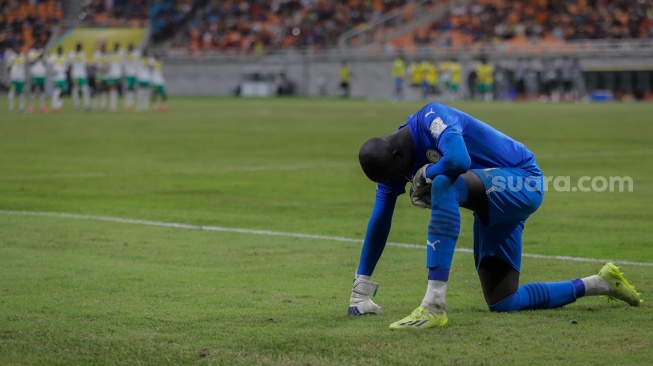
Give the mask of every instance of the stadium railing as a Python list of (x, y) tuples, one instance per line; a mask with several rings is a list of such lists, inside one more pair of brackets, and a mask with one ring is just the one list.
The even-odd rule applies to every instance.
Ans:
[(280, 49), (263, 56), (246, 55), (236, 52), (223, 51), (205, 52), (190, 57), (185, 49), (169, 49), (167, 57), (180, 58), (223, 59), (290, 58), (298, 57), (321, 58), (341, 58), (345, 59), (403, 55), (407, 57), (430, 57), (437, 60), (448, 57), (455, 57), (465, 59), (470, 59), (483, 55), (493, 59), (531, 57), (545, 58), (566, 56), (584, 58), (592, 58), (596, 57), (624, 61), (628, 58), (646, 59), (647, 65), (653, 66), (653, 39), (620, 39), (618, 40), (585, 40), (563, 41), (541, 41), (520, 43), (480, 44), (453, 46), (442, 46), (436, 45), (424, 46), (411, 50), (394, 49), (388, 50), (381, 48), (361, 48), (339, 47), (318, 51), (309, 47), (302, 49)]

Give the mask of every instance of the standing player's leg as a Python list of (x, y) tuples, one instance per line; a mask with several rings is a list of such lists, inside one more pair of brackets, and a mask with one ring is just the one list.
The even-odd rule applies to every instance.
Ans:
[(118, 103), (118, 87), (119, 79), (111, 79), (108, 81), (109, 95), (109, 109), (112, 113), (117, 111)]
[(15, 97), (18, 96), (19, 102), (19, 112), (25, 112), (25, 91), (24, 93), (25, 82), (21, 81), (11, 81), (9, 91), (8, 97), (9, 103), (9, 111), (13, 113), (14, 109)]
[(44, 81), (43, 82), (42, 80), (38, 86), (39, 98), (39, 108), (40, 112), (45, 113), (49, 112), (48, 111), (46, 104), (46, 97)]
[(35, 80), (33, 78), (30, 83), (30, 94), (28, 106), (28, 110), (27, 108), (28, 113), (33, 113), (34, 111), (34, 107), (35, 103), (34, 102), (36, 98), (38, 86)]
[(16, 87), (16, 83), (12, 81), (10, 85), (8, 96), (8, 104), (9, 112), (13, 112), (14, 111), (15, 101)]
[(428, 229), (427, 244), (427, 265), (429, 269), (427, 290), (420, 306), (408, 316), (390, 325), (391, 329), (428, 328), (445, 326), (448, 322), (446, 311), (446, 296), (449, 274), (454, 252), (460, 229), (460, 207), (483, 212), (487, 209), (487, 204), (483, 182), (472, 172), (468, 172), (453, 179), (444, 175), (437, 176), (433, 179), (431, 191), (431, 218)]
[(62, 94), (66, 92), (67, 88), (66, 81), (60, 80), (54, 82), (54, 86), (51, 104), (53, 111), (58, 112), (62, 111), (63, 102), (62, 98)]
[(71, 90), (71, 96), (73, 101), (73, 105), (75, 110), (79, 110), (80, 108), (80, 103), (79, 99), (80, 93), (80, 87), (79, 82), (80, 84), (80, 79), (73, 79), (73, 84)]
[(105, 111), (107, 110), (107, 106), (109, 90), (109, 85), (106, 79), (105, 79), (101, 81), (100, 106), (100, 110)]
[(123, 100), (124, 109), (127, 111), (134, 111), (135, 89), (136, 78), (128, 75), (125, 79), (126, 88), (125, 89), (125, 96)]
[(159, 95), (159, 90), (157, 85), (153, 85), (151, 89), (151, 103), (153, 112), (158, 112), (159, 110), (159, 106), (157, 103), (157, 98)]
[(162, 104), (161, 107), (161, 111), (164, 112), (168, 112), (167, 94), (164, 83), (163, 85), (162, 83), (159, 87), (160, 88)]
[(80, 83), (81, 90), (84, 107), (86, 111), (90, 111), (91, 107), (91, 94), (90, 87), (88, 84), (87, 79), (83, 79)]

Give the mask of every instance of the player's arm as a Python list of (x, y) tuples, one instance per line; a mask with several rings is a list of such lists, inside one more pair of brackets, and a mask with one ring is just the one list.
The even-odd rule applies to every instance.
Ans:
[(396, 182), (392, 183), (380, 183), (377, 188), (376, 193), (376, 198), (373, 210), (368, 223), (366, 234), (361, 254), (358, 273), (364, 275), (371, 275), (384, 249), (390, 232), (392, 219), (397, 198), (399, 195), (405, 192), (405, 186), (406, 182)]
[(16, 56), (12, 51), (8, 52), (8, 55), (5, 60), (5, 67), (8, 72), (10, 71), (14, 63)]
[(441, 159), (437, 163), (429, 165), (426, 169), (426, 177), (432, 179), (438, 175), (446, 175), (452, 177), (465, 173), (471, 167), (471, 159), (468, 152), (463, 137), (459, 132), (442, 133), (438, 142), (438, 147), (442, 153)]

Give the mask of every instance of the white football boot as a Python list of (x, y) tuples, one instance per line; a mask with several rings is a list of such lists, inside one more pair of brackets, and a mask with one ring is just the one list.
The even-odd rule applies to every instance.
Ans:
[(348, 309), (348, 315), (353, 316), (359, 316), (369, 314), (376, 314), (380, 315), (383, 314), (381, 307), (374, 303), (370, 298), (371, 297), (375, 296), (379, 284), (362, 278), (355, 278), (350, 299), (350, 305)]

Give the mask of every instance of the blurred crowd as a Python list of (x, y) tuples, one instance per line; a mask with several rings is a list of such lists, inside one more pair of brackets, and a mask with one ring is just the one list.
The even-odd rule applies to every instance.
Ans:
[(311, 47), (315, 49), (322, 49), (336, 45), (338, 37), (343, 33), (357, 26), (371, 21), (383, 14), (405, 5), (407, 0), (361, 0), (339, 1), (315, 0), (281, 0), (227, 1), (213, 0), (196, 14), (185, 33), (180, 35), (175, 41), (175, 45), (188, 45), (191, 51), (206, 49), (227, 50), (245, 53), (261, 53), (271, 49), (301, 47)]
[(495, 44), (501, 42), (512, 42), (527, 41), (532, 42), (589, 39), (651, 38), (653, 34), (653, 0), (536, 0), (532, 1), (516, 0), (476, 0), (463, 7), (454, 8), (442, 19), (420, 29), (409, 37), (402, 39), (408, 45), (423, 45), (436, 44), (441, 46), (466, 45), (477, 43)]
[(126, 25), (137, 26), (143, 26), (145, 22), (149, 22), (152, 40), (157, 41), (168, 39), (180, 31), (185, 25), (195, 4), (203, 4), (207, 1), (179, 0), (114, 0), (110, 1), (102, 0), (85, 0), (82, 4), (82, 9), (79, 15), (80, 20), (90, 24), (112, 26), (122, 26)]
[(35, 44), (45, 45), (47, 42), (55, 25), (63, 18), (63, 8), (60, 0), (0, 0), (0, 52), (11, 48), (17, 44), (21, 46), (23, 50), (27, 50)]
[[(425, 9), (445, 2), (397, 0), (250, 0), (85, 0), (80, 18), (99, 24), (119, 24), (150, 21), (154, 41), (172, 39), (173, 47), (186, 48), (191, 52), (206, 50), (229, 51), (241, 54), (262, 54), (269, 50), (309, 47), (318, 50), (335, 46), (340, 35), (349, 30), (369, 24), (392, 12), (403, 19), (396, 24), (406, 24), (418, 14), (410, 11), (413, 4), (420, 3)], [(388, 42), (394, 48), (401, 48), (407, 51), (424, 46), (463, 46), (477, 44), (493, 44), (509, 42), (550, 42), (583, 39), (651, 38), (653, 34), (653, 0), (474, 0), (463, 6), (453, 6), (441, 19)], [(389, 20), (375, 36), (390, 34), (394, 23)]]

